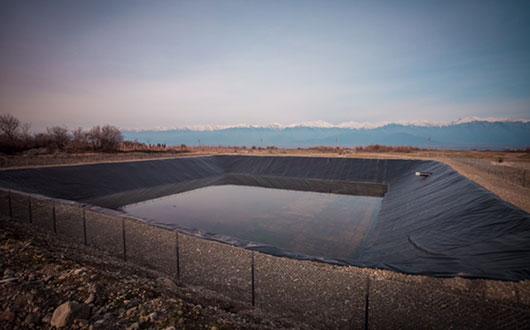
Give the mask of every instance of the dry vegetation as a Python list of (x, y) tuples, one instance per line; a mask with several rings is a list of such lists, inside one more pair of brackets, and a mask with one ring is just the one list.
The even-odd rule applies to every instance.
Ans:
[(121, 132), (118, 128), (110, 125), (96, 126), (86, 130), (81, 128), (70, 130), (61, 126), (47, 127), (46, 132), (36, 133), (31, 133), (29, 124), (23, 123), (17, 118), (9, 114), (1, 114), (0, 119), (0, 167), (8, 168), (17, 167), (59, 165), (110, 161), (124, 161), (128, 160), (173, 157), (177, 154), (190, 152), (185, 145), (174, 147), (159, 144), (155, 145), (129, 141), (125, 141)]
[(110, 125), (106, 125), (102, 127), (96, 126), (88, 130), (84, 130), (80, 128), (70, 131), (66, 128), (61, 126), (48, 127), (45, 133), (29, 133), (30, 125), (27, 123), (21, 123), (19, 119), (9, 114), (2, 114), (0, 117), (0, 151), (5, 154), (14, 154), (30, 150), (37, 149), (39, 153), (52, 153), (57, 151), (76, 152), (98, 151), (105, 152), (111, 152), (119, 150), (123, 143), (123, 137), (119, 129)]

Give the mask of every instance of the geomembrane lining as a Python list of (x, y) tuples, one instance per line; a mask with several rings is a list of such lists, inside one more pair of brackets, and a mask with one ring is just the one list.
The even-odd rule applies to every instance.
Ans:
[[(434, 161), (291, 157), (214, 156), (162, 160), (0, 171), (0, 187), (116, 209), (123, 205), (211, 185), (228, 184), (252, 185), (284, 189), (353, 194), (385, 195), (377, 218), (357, 248), (355, 257), (350, 260), (330, 260), (301, 255), (253, 242), (246, 242), (222, 235), (201, 233), (200, 229), (176, 228), (186, 233), (276, 255), (363, 267), (390, 269), (405, 273), (438, 276), (458, 276), (510, 280), (530, 279), (530, 215), (522, 210), (503, 201), (490, 192), (459, 174), (448, 166)], [(97, 231), (97, 224), (87, 210), (88, 244), (108, 244)], [(434, 173), (429, 177), (415, 177), (417, 171)], [(116, 223), (116, 238), (120, 234), (121, 223)], [(114, 247), (116, 256), (123, 252)], [(25, 202), (14, 199), (13, 203)]]

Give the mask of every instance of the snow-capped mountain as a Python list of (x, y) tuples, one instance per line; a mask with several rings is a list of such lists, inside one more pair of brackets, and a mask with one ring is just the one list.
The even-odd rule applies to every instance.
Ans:
[(448, 122), (430, 122), (426, 121), (369, 123), (365, 122), (349, 122), (334, 124), (322, 121), (305, 122), (285, 125), (277, 123), (262, 126), (243, 124), (222, 126), (218, 125), (180, 127), (181, 128), (161, 128), (145, 130), (125, 130), (124, 135), (127, 140), (137, 140), (144, 143), (174, 145), (197, 145), (252, 146), (273, 146), (289, 148), (316, 146), (320, 145), (353, 147), (361, 145), (377, 144), (392, 145), (403, 145), (425, 147), (429, 143), (431, 147), (445, 149), (489, 149), (526, 148), (530, 146), (530, 121), (495, 118), (465, 118)]
[(351, 121), (335, 124), (320, 120), (288, 124), (272, 123), (265, 125), (238, 124), (230, 125), (198, 125), (186, 126), (164, 127), (158, 127), (147, 129), (143, 128), (131, 129), (125, 131), (157, 131), (180, 130), (203, 131), (209, 131), (222, 130), (234, 128), (263, 128), (282, 129), (299, 127), (314, 128), (336, 128), (359, 129), (373, 129), (394, 124), (405, 126), (434, 127), (439, 127), (463, 124), (474, 122), (517, 122), (528, 123), (530, 120), (517, 120), (505, 118), (490, 118), (468, 117), (467, 118), (444, 122), (427, 121), (423, 120), (415, 121), (401, 121), (393, 122), (387, 121), (375, 123), (369, 122), (361, 122)]

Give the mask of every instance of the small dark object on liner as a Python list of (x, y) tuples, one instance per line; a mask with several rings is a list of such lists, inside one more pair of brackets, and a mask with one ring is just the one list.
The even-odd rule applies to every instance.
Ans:
[(427, 177), (431, 176), (434, 173), (430, 172), (418, 172), (420, 171), (416, 172), (415, 173), (416, 176)]

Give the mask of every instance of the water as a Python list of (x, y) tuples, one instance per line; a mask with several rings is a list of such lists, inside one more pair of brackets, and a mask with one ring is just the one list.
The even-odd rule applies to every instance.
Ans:
[(198, 229), (208, 232), (227, 235), (238, 239), (268, 244), (294, 252), (313, 256), (344, 259), (354, 258), (355, 250), (376, 218), (383, 198), (275, 189), (251, 186), (227, 185), (206, 187), (124, 206), (122, 210), (129, 214), (149, 219), (156, 219), (156, 222), (172, 226), (176, 225), (190, 229)]

